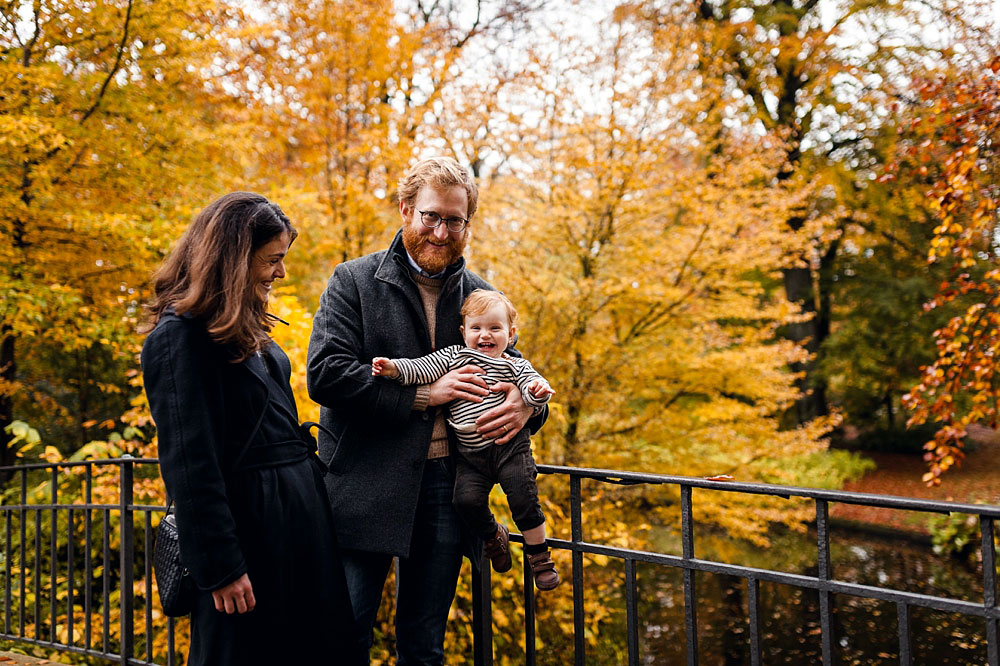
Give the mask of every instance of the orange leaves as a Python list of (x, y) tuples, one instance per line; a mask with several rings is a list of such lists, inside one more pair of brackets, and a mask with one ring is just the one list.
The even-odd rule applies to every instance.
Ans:
[(1000, 135), (1000, 60), (997, 56), (986, 69), (976, 68), (923, 85), (920, 92), (922, 99), (932, 101), (927, 115), (914, 119), (907, 131), (915, 137), (923, 137), (922, 146), (931, 141), (948, 152), (928, 195), (936, 205), (940, 220), (928, 256), (931, 261), (949, 262), (956, 277), (941, 284), (937, 294), (925, 307), (964, 306), (963, 311), (934, 333), (938, 359), (924, 370), (922, 380), (904, 399), (912, 412), (911, 423), (935, 422), (941, 425), (933, 440), (925, 445), (929, 470), (923, 477), (926, 484), (937, 485), (948, 470), (961, 464), (966, 426), (977, 422), (996, 428), (1000, 419), (1000, 376), (997, 361), (1000, 345), (1000, 272), (995, 267), (995, 237), (999, 227), (996, 215), (1000, 194), (995, 185), (1000, 162), (997, 146)]

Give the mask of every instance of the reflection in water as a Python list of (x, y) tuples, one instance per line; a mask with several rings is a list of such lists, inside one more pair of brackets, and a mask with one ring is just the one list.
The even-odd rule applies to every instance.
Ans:
[[(839, 580), (978, 602), (982, 600), (982, 577), (978, 567), (934, 555), (928, 546), (900, 540), (860, 536), (839, 529), (832, 537), (831, 550), (834, 577)], [(822, 663), (818, 593), (763, 581), (760, 585), (762, 664), (803, 666)], [(746, 582), (745, 578), (697, 573), (699, 663), (703, 665), (741, 666), (750, 664)], [(682, 572), (668, 567), (639, 563), (638, 572), (641, 658), (645, 664), (686, 664), (685, 627)], [(894, 665), (899, 663), (896, 604), (834, 594), (835, 663), (862, 666)], [(912, 663), (939, 666), (986, 664), (985, 624), (981, 619), (915, 608), (910, 615)], [(715, 540), (702, 533), (696, 545), (699, 558), (807, 575), (816, 575), (816, 543), (813, 535), (786, 534), (774, 539), (770, 549), (747, 545), (739, 552), (733, 550), (733, 541), (723, 536)], [(586, 559), (587, 590), (602, 579), (609, 583), (604, 608), (611, 613), (596, 645), (588, 646), (587, 663), (622, 664), (625, 632), (624, 586), (611, 581), (622, 581), (622, 562), (610, 561), (604, 567)], [(659, 534), (654, 551), (677, 552), (672, 546), (677, 536), (668, 532)], [(559, 663), (573, 648), (539, 655), (539, 663)]]

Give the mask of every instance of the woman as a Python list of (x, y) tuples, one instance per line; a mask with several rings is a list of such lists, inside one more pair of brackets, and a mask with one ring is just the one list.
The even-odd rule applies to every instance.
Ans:
[(276, 319), (267, 312), (267, 299), (274, 281), (285, 277), (284, 258), (297, 233), (279, 207), (257, 194), (238, 192), (219, 198), (199, 213), (154, 277), (154, 295), (142, 356), (145, 387), (158, 434), (161, 473), (176, 512), (182, 559), (200, 590), (191, 618), (191, 649), (188, 664), (219, 666), (228, 664), (349, 662), (362, 660), (344, 653), (355, 643), (351, 608), (313, 439), (300, 429), (294, 397), (289, 384), (290, 362), (268, 334)]

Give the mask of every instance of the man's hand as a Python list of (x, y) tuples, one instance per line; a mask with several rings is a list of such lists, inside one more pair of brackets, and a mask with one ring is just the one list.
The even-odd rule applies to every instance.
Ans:
[(428, 406), (442, 405), (456, 399), (468, 400), (472, 402), (480, 403), (490, 392), (487, 384), (481, 376), (484, 372), (480, 367), (473, 365), (466, 365), (451, 371), (429, 385), (430, 391)]
[(375, 357), (372, 362), (372, 376), (383, 376), (393, 378), (397, 377), (399, 373), (397, 368), (393, 361), (384, 357)]
[(215, 607), (217, 611), (229, 614), (237, 613), (241, 614), (252, 611), (255, 606), (255, 600), (248, 574), (244, 574), (240, 578), (225, 586), (212, 592)]
[(501, 405), (487, 411), (476, 420), (477, 430), (484, 439), (493, 440), (496, 445), (506, 444), (526, 425), (533, 412), (533, 407), (525, 404), (519, 389), (514, 384), (507, 382), (500, 382), (493, 386), (493, 391), (506, 393), (507, 397)]

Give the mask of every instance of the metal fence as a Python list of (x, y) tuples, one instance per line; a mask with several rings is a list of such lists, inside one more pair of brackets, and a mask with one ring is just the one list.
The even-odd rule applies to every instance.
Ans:
[(11, 479), (0, 511), (3, 515), (3, 627), (0, 638), (65, 652), (103, 658), (125, 665), (153, 665), (157, 638), (164, 642), (162, 656), (169, 665), (175, 663), (175, 620), (163, 617), (153, 597), (152, 557), (153, 515), (164, 511), (165, 507), (135, 503), (136, 473), (144, 480), (159, 479), (157, 459), (124, 458), (111, 460), (39, 464), (0, 468), (0, 473)]
[[(593, 469), (539, 466), (539, 472), (568, 480), (571, 539), (549, 539), (552, 549), (570, 551), (573, 612), (573, 663), (586, 664), (584, 554), (603, 556), (618, 563), (624, 573), (627, 657), (630, 666), (642, 663), (636, 567), (640, 562), (682, 571), (686, 663), (693, 666), (699, 661), (696, 582), (699, 574), (721, 574), (745, 579), (749, 656), (752, 666), (761, 664), (761, 582), (777, 583), (815, 592), (819, 599), (822, 663), (829, 666), (836, 660), (832, 596), (844, 595), (888, 602), (896, 606), (899, 664), (912, 665), (910, 612), (917, 607), (968, 616), (984, 623), (988, 664), (1000, 666), (993, 520), (1000, 516), (1000, 507), (800, 488)], [(162, 617), (155, 602), (151, 566), (155, 516), (165, 507), (143, 503), (158, 482), (157, 460), (124, 458), (112, 460), (29, 465), (0, 468), (12, 480), (4, 494), (2, 564), (2, 639), (129, 664), (175, 664), (184, 622)], [(829, 504), (833, 502), (932, 513), (962, 513), (979, 517), (983, 591), (982, 603), (837, 580), (831, 563)], [(817, 571), (814, 576), (730, 564), (696, 557), (692, 490), (811, 499), (815, 503)], [(681, 555), (619, 548), (584, 540), (582, 483), (680, 488)], [(473, 575), (474, 660), (478, 664), (493, 664), (493, 616), (489, 567)], [(536, 602), (528, 565), (524, 559), (523, 624), (526, 665), (537, 663)]]
[[(691, 666), (699, 664), (696, 581), (699, 572), (744, 578), (748, 602), (746, 606), (750, 663), (755, 666), (762, 664), (760, 582), (772, 582), (815, 591), (819, 597), (822, 663), (827, 666), (835, 663), (832, 597), (836, 594), (890, 602), (896, 605), (899, 664), (909, 666), (913, 665), (910, 613), (917, 606), (981, 619), (985, 629), (988, 665), (999, 666), (997, 624), (1000, 610), (997, 606), (994, 522), (1000, 515), (1000, 506), (946, 502), (838, 491), (603, 470), (539, 465), (539, 473), (567, 476), (570, 486), (571, 540), (549, 539), (550, 547), (571, 551), (572, 568), (574, 664), (586, 664), (584, 554), (601, 555), (620, 561), (624, 574), (627, 618), (626, 631), (628, 665), (641, 664), (636, 563), (649, 563), (682, 570), (686, 663)], [(831, 562), (829, 506), (830, 502), (942, 514), (957, 513), (978, 516), (981, 536), (980, 547), (983, 577), (982, 603), (836, 580)], [(694, 488), (721, 492), (805, 498), (815, 502), (817, 575), (811, 576), (723, 563), (696, 557), (692, 493)], [(680, 488), (682, 554), (674, 555), (612, 547), (584, 540), (582, 480), (619, 485), (675, 486)], [(476, 594), (480, 621), (476, 622), (477, 639), (476, 664), (492, 664), (490, 608), (490, 572), (482, 571)], [(534, 592), (525, 560), (525, 584), (524, 589), (526, 665), (533, 666), (537, 662), (534, 615)]]

